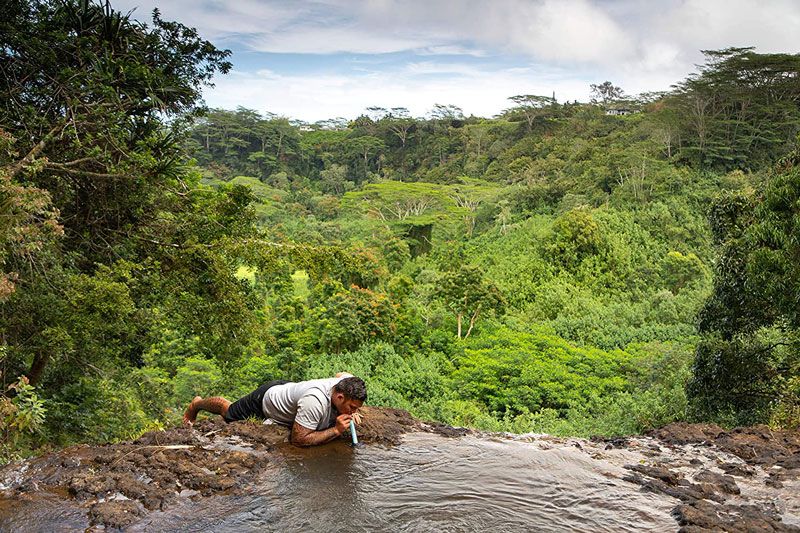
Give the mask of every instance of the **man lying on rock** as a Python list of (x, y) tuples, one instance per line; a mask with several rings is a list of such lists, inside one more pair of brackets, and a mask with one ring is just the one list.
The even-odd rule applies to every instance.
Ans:
[(232, 403), (223, 397), (210, 397), (206, 399), (198, 396), (192, 400), (183, 417), (184, 424), (191, 427), (194, 423), (198, 412), (202, 410), (221, 415), (227, 423), (250, 418), (268, 419), (291, 428), (291, 443), (298, 446), (310, 446), (326, 443), (348, 431), (351, 418), (360, 423), (360, 417), (356, 412), (367, 399), (366, 384), (360, 379), (342, 371), (331, 378), (297, 382), (278, 380), (265, 383), (251, 393)]

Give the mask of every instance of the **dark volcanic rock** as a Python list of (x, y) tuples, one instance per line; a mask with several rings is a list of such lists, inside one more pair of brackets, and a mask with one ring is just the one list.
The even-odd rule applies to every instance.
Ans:
[(623, 479), (641, 485), (643, 490), (663, 493), (679, 499), (683, 502), (674, 508), (673, 514), (681, 527), (680, 532), (691, 533), (705, 531), (746, 532), (796, 532), (800, 529), (783, 523), (779, 514), (774, 508), (763, 508), (752, 505), (731, 505), (725, 503), (725, 497), (719, 491), (729, 494), (739, 494), (739, 488), (731, 477), (709, 471), (702, 471), (694, 477), (702, 483), (692, 483), (686, 480), (680, 474), (661, 467), (641, 465), (629, 465), (625, 467), (634, 473)]
[(99, 524), (107, 527), (120, 529), (130, 525), (146, 514), (145, 512), (137, 501), (131, 500), (116, 500), (104, 502), (94, 504), (90, 509), (89, 516), (93, 524)]
[(788, 470), (800, 469), (800, 430), (771, 430), (767, 425), (739, 428), (727, 431), (713, 424), (701, 424), (673, 423), (647, 434), (671, 445), (696, 444), (712, 444), (719, 449), (742, 459), (750, 465), (780, 466)]
[(678, 445), (697, 443), (706, 443), (714, 441), (720, 434), (724, 433), (724, 429), (714, 424), (691, 424), (683, 422), (677, 422), (668, 425), (656, 430), (649, 432), (648, 435), (659, 439), (667, 444)]
[(727, 475), (715, 473), (708, 470), (703, 470), (697, 474), (694, 478), (696, 481), (712, 485), (724, 493), (732, 495), (739, 495), (741, 492), (733, 477)]
[(721, 469), (727, 474), (732, 476), (747, 477), (751, 477), (755, 475), (755, 469), (745, 464), (729, 463), (721, 463), (717, 466)]
[(643, 490), (657, 491), (678, 498), (683, 502), (672, 511), (684, 532), (706, 531), (757, 532), (800, 531), (797, 527), (783, 523), (777, 510), (768, 506), (733, 504), (727, 501), (730, 495), (740, 495), (740, 488), (732, 476), (751, 478), (756, 474), (755, 466), (771, 470), (766, 481), (767, 486), (777, 489), (782, 487), (785, 479), (797, 477), (800, 472), (800, 431), (774, 431), (765, 426), (738, 428), (728, 431), (711, 424), (674, 423), (649, 433), (653, 437), (670, 446), (697, 444), (708, 446), (740, 458), (747, 464), (723, 462), (716, 465), (726, 474), (720, 474), (708, 469), (702, 470), (693, 476), (694, 483), (684, 479), (681, 474), (659, 466), (634, 465), (625, 467), (634, 472), (623, 479), (642, 485)]
[[(357, 428), (358, 441), (370, 443), (399, 444), (404, 434), (412, 430), (420, 428), (420, 423), (406, 411), (400, 409), (363, 407), (360, 411), (362, 415), (362, 422)], [(349, 433), (341, 437), (349, 439)]]
[(707, 483), (691, 483), (680, 474), (661, 467), (642, 465), (626, 465), (625, 468), (635, 473), (623, 478), (624, 480), (641, 485), (643, 490), (665, 494), (689, 503), (699, 500), (707, 499), (722, 502), (725, 498), (716, 492), (715, 487)]
[(774, 509), (765, 509), (751, 505), (734, 506), (717, 504), (703, 500), (699, 500), (689, 503), (679, 504), (672, 512), (681, 526), (680, 533), (689, 533), (713, 531), (719, 531), (735, 533), (752, 533), (799, 532), (800, 528), (783, 523), (780, 517)]
[[(218, 417), (200, 420), (194, 427), (148, 432), (133, 442), (98, 446), (76, 446), (42, 456), (17, 465), (0, 468), (4, 501), (14, 502), (21, 498), (34, 499), (38, 493), (63, 503), (93, 525), (110, 528), (126, 528), (151, 511), (166, 510), (185, 497), (196, 499), (218, 495), (235, 495), (252, 487), (252, 481), (287, 445), (290, 430), (281, 426), (247, 422), (225, 423)], [(759, 491), (779, 490), (785, 483), (793, 483), (800, 471), (800, 439), (797, 432), (772, 432), (766, 427), (741, 428), (727, 432), (713, 425), (672, 424), (652, 433), (659, 441), (638, 438), (592, 439), (598, 446), (578, 440), (568, 442), (594, 455), (595, 448), (630, 448), (637, 461), (646, 453), (663, 456), (651, 464), (629, 464), (626, 479), (645, 490), (667, 495), (680, 501), (673, 513), (684, 531), (798, 531), (782, 522), (775, 504), (753, 505), (742, 503), (755, 479), (761, 480), (767, 471), (766, 488), (759, 485)], [(425, 431), (453, 438), (473, 433), (467, 429), (417, 421), (403, 409), (363, 408), (363, 421), (358, 427), (359, 441), (369, 444), (398, 445), (406, 432)], [(721, 463), (719, 450), (740, 457), (742, 462), (729, 456)], [(745, 494), (737, 498), (741, 487)], [(349, 441), (350, 434), (340, 437)]]

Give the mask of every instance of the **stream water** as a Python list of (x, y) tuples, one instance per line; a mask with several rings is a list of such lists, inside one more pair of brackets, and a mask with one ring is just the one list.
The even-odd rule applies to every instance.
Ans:
[(130, 531), (328, 531), (437, 531), (587, 531), (675, 531), (676, 523), (670, 512), (677, 500), (666, 496), (642, 492), (621, 479), (626, 459), (599, 461), (577, 447), (561, 446), (546, 449), (521, 442), (473, 438), (449, 439), (430, 434), (415, 433), (407, 435), (403, 444), (395, 447), (367, 446), (352, 448), (342, 442), (304, 450), (289, 447), (274, 455), (270, 466), (245, 496), (219, 496), (194, 502), (188, 499), (164, 512), (154, 512), (131, 527)]

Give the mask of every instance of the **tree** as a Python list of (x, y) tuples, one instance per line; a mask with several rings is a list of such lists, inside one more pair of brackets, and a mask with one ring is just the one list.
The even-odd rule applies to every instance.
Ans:
[(21, 274), (25, 279), (46, 268), (42, 263), (43, 255), (49, 251), (56, 240), (63, 235), (63, 228), (58, 221), (58, 211), (52, 206), (50, 194), (45, 190), (30, 186), (21, 185), (12, 180), (7, 169), (12, 163), (14, 139), (4, 131), (0, 130), (0, 304), (4, 302), (14, 291)]
[(596, 103), (599, 99), (603, 104), (607, 104), (623, 97), (624, 92), (620, 87), (613, 85), (610, 81), (606, 81), (599, 84), (591, 84), (590, 87), (592, 95), (592, 101)]
[(697, 74), (692, 75), (676, 86), (675, 95), (671, 100), (685, 119), (682, 125), (684, 144), (682, 151), (683, 159), (703, 168), (732, 169), (736, 168), (751, 169), (773, 162), (790, 150), (800, 127), (800, 54), (757, 54), (750, 48), (727, 48), (729, 49), (704, 51), (706, 62)]
[(354, 188), (355, 184), (351, 181), (347, 179), (347, 169), (342, 165), (333, 164), (329, 168), (325, 169), (320, 172), (320, 186), (323, 192), (340, 196)]
[(436, 298), (440, 300), (456, 315), (457, 327), (457, 338), (462, 340), (462, 326), (465, 318), (468, 322), (468, 328), (463, 338), (469, 337), (481, 313), (488, 314), (494, 312), (501, 312), (504, 305), (504, 298), (495, 285), (484, 278), (483, 270), (470, 265), (463, 265), (457, 269), (444, 272), (440, 278), (436, 292)]
[(359, 158), (363, 161), (363, 174), (365, 179), (369, 172), (369, 167), (370, 159), (378, 154), (378, 153), (386, 147), (382, 140), (373, 136), (368, 135), (351, 138), (347, 142), (347, 151)]
[(511, 110), (520, 112), (526, 120), (528, 132), (532, 130), (535, 121), (546, 114), (546, 109), (554, 107), (556, 103), (554, 98), (550, 97), (534, 95), (517, 95), (507, 98), (518, 106)]
[(338, 282), (327, 282), (317, 287), (316, 292), (319, 303), (312, 312), (309, 335), (318, 345), (321, 350), (331, 352), (339, 352), (356, 349), (366, 343), (391, 338), (397, 328), (397, 308), (387, 295), (353, 285), (346, 289)]
[(683, 254), (676, 251), (669, 251), (664, 260), (662, 266), (662, 277), (672, 292), (676, 294), (689, 285), (706, 274), (706, 270), (701, 260), (693, 253)]
[[(178, 165), (177, 132), (168, 130), (161, 117), (194, 113), (202, 86), (218, 71), (228, 72), (227, 51), (220, 51), (185, 26), (162, 20), (156, 9), (151, 29), (104, 5), (85, 1), (53, 2), (42, 0), (33, 2), (13, 2), (0, 23), (0, 61), (4, 74), (0, 79), (0, 123), (11, 126), (8, 132), (16, 138), (20, 157), (6, 165), (7, 176), (50, 191), (56, 208), (60, 209), (67, 239), (95, 258), (108, 253), (130, 225), (140, 221), (145, 206), (154, 204), (146, 192), (150, 184), (174, 178)], [(180, 127), (180, 121), (174, 122), (173, 129)]]
[(401, 146), (405, 148), (409, 133), (415, 125), (415, 121), (411, 118), (407, 109), (400, 107), (392, 108), (389, 114), (382, 119), (387, 123), (388, 128), (401, 142)]
[(732, 195), (720, 199), (712, 208), (710, 219), (715, 239), (722, 249), (717, 263), (714, 290), (700, 314), (699, 327), (702, 339), (697, 348), (692, 379), (688, 390), (695, 409), (701, 416), (726, 419), (735, 423), (762, 423), (784, 410), (788, 415), (781, 424), (799, 425), (800, 389), (800, 313), (798, 303), (800, 292), (800, 243), (798, 227), (800, 220), (800, 154), (795, 152), (781, 163), (771, 177), (763, 194), (755, 197)]
[[(234, 276), (236, 258), (225, 254), (223, 238), (245, 237), (252, 228), (251, 196), (244, 187), (231, 187), (219, 192), (197, 188), (198, 175), (183, 165), (182, 141), (188, 119), (200, 112), (200, 92), (215, 73), (229, 70), (228, 54), (199, 37), (194, 29), (163, 20), (155, 10), (151, 27), (111, 9), (107, 2), (38, 0), (6, 3), (0, 26), (0, 121), (7, 129), (2, 139), (15, 139), (14, 149), (0, 154), (3, 195), (12, 199), (10, 241), (6, 241), (6, 272), (28, 272), (2, 307), (0, 326), (7, 349), (7, 372), (28, 373), (32, 385), (45, 380), (49, 394), (58, 395), (61, 388), (83, 374), (142, 364), (142, 355), (160, 326), (159, 313), (166, 312), (179, 331), (203, 330), (203, 349), (223, 360), (241, 352), (242, 342), (236, 335), (251, 339), (256, 315), (247, 290)], [(43, 250), (46, 231), (53, 235), (63, 228), (64, 236), (51, 242), (46, 269), (31, 263), (31, 251)]]
[(549, 248), (550, 253), (566, 266), (574, 268), (586, 258), (602, 252), (605, 242), (603, 231), (590, 210), (582, 208), (577, 208), (560, 215), (554, 222), (552, 239)]
[(429, 111), (428, 115), (431, 120), (438, 121), (453, 121), (464, 120), (463, 110), (459, 107), (451, 104), (435, 104), (433, 108)]

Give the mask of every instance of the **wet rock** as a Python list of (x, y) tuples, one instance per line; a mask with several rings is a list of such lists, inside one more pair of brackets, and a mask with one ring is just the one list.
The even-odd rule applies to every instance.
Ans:
[(643, 465), (626, 465), (625, 468), (634, 472), (642, 474), (646, 476), (662, 480), (670, 485), (676, 485), (684, 478), (681, 474), (674, 472), (662, 467)]
[(459, 427), (454, 427), (443, 424), (435, 423), (427, 423), (421, 428), (423, 429), (442, 436), (450, 438), (461, 438), (473, 432), (467, 428)]
[(132, 524), (145, 515), (145, 511), (138, 502), (131, 500), (115, 500), (94, 504), (90, 509), (89, 516), (93, 524), (99, 524), (107, 527), (121, 529)]
[(192, 445), (197, 443), (197, 437), (195, 432), (190, 428), (174, 428), (167, 431), (151, 431), (144, 434), (132, 444), (139, 445), (151, 445), (155, 446), (174, 445)]
[[(23, 483), (37, 483), (41, 490), (53, 493), (63, 492), (81, 502), (101, 502), (91, 505), (89, 513), (92, 523), (114, 528), (128, 525), (147, 511), (163, 510), (177, 499), (177, 493), (185, 488), (207, 496), (235, 490), (254, 476), (267, 461), (252, 454), (203, 447), (202, 434), (187, 434), (187, 429), (177, 428), (164, 432), (152, 432), (133, 442), (96, 447), (81, 447), (69, 448), (34, 460)], [(107, 497), (123, 497), (129, 500), (103, 502)]]
[(778, 460), (776, 464), (788, 470), (800, 470), (800, 450), (793, 450), (791, 454), (782, 458)]
[(736, 506), (716, 504), (705, 500), (699, 500), (693, 502), (680, 504), (673, 510), (673, 514), (681, 527), (680, 532), (685, 533), (690, 533), (712, 531), (720, 531), (736, 533), (757, 532), (769, 533), (778, 532), (799, 532), (800, 528), (783, 523), (774, 509), (766, 509), (750, 505)]
[(783, 481), (784, 477), (784, 473), (779, 471), (773, 471), (769, 473), (768, 477), (765, 481), (765, 485), (776, 489), (784, 487)]
[[(772, 467), (766, 482), (767, 486), (778, 489), (787, 475), (796, 476), (800, 471), (800, 432), (783, 431), (775, 432), (764, 426), (726, 431), (712, 424), (671, 424), (649, 434), (670, 446), (699, 444), (713, 447), (717, 450), (739, 457), (744, 463), (718, 461), (717, 466), (725, 473), (720, 473), (707, 469), (701, 470), (692, 477), (692, 481), (687, 480), (679, 473), (659, 465), (626, 465), (632, 473), (622, 479), (641, 485), (643, 490), (656, 491), (679, 499), (683, 502), (674, 508), (673, 513), (683, 532), (716, 531), (754, 532), (800, 531), (798, 527), (783, 523), (774, 503), (762, 506), (728, 502), (727, 497), (742, 493), (733, 476), (752, 478), (756, 472), (755, 466)], [(700, 466), (703, 462), (697, 459), (688, 461), (691, 465)], [(784, 465), (792, 465), (788, 470)]]
[[(182, 496), (203, 497), (236, 492), (271, 462), (266, 454), (288, 441), (289, 428), (246, 421), (225, 424), (219, 416), (199, 421), (193, 428), (174, 428), (164, 431), (151, 431), (132, 442), (109, 445), (72, 447), (31, 460), (27, 469), (12, 488), (19, 493), (27, 489), (64, 495), (89, 505), (89, 517), (93, 524), (115, 528), (125, 527), (148, 511), (165, 509)], [(367, 443), (398, 444), (406, 432), (422, 429), (450, 436), (463, 436), (468, 430), (437, 424), (424, 425), (402, 409), (363, 408), (364, 419), (358, 430), (360, 440)], [(125, 500), (104, 501), (108, 497), (129, 498)]]
[(670, 445), (697, 444), (713, 445), (720, 450), (737, 456), (750, 465), (781, 466), (789, 470), (800, 470), (800, 430), (772, 430), (766, 426), (742, 427), (727, 431), (713, 424), (672, 423), (648, 434)]
[(116, 480), (112, 477), (87, 473), (78, 473), (70, 480), (68, 488), (70, 493), (79, 499), (87, 499), (93, 497), (106, 495), (116, 490)]
[(77, 458), (71, 457), (67, 457), (62, 461), (61, 466), (67, 468), (75, 468), (79, 466), (80, 466), (80, 462)]
[[(399, 444), (403, 434), (418, 428), (422, 429), (423, 425), (411, 416), (407, 411), (399, 409), (365, 407), (361, 409), (363, 418), (357, 429), (359, 441), (389, 444)], [(342, 438), (350, 438), (349, 433)]]
[(752, 477), (755, 473), (755, 469), (745, 464), (731, 463), (722, 462), (717, 466), (727, 474), (732, 476), (745, 477)]
[(697, 474), (694, 478), (696, 481), (712, 485), (716, 489), (731, 495), (737, 495), (741, 493), (740, 489), (733, 478), (730, 476), (713, 472), (709, 470), (703, 470)]
[(725, 498), (718, 493), (715, 486), (708, 483), (693, 483), (685, 479), (682, 474), (661, 467), (644, 465), (626, 465), (625, 468), (635, 473), (624, 477), (622, 479), (642, 486), (643, 490), (665, 494), (686, 502), (693, 502), (697, 500), (706, 499), (722, 502)]
[(724, 433), (724, 429), (714, 424), (692, 424), (681, 422), (675, 422), (647, 434), (658, 439), (667, 444), (674, 445), (681, 445), (693, 443), (706, 443), (714, 441), (718, 436)]
[(629, 446), (629, 439), (626, 437), (620, 437), (608, 438), (595, 436), (590, 439), (593, 442), (598, 443), (605, 444), (604, 448), (605, 450), (625, 448)]
[(205, 435), (209, 434), (215, 438), (224, 437), (238, 437), (242, 443), (246, 443), (251, 446), (254, 450), (261, 451), (271, 451), (278, 445), (284, 442), (288, 441), (289, 431), (286, 427), (275, 424), (266, 425), (260, 422), (243, 421), (226, 424), (218, 418), (213, 426), (207, 425), (198, 428)]
[(644, 491), (659, 493), (673, 497), (682, 501), (690, 503), (706, 499), (721, 502), (725, 500), (717, 494), (710, 485), (704, 484), (693, 484), (684, 480), (683, 482), (674, 485), (658, 479), (649, 479), (637, 474), (627, 476), (623, 476), (623, 480), (641, 485)]

